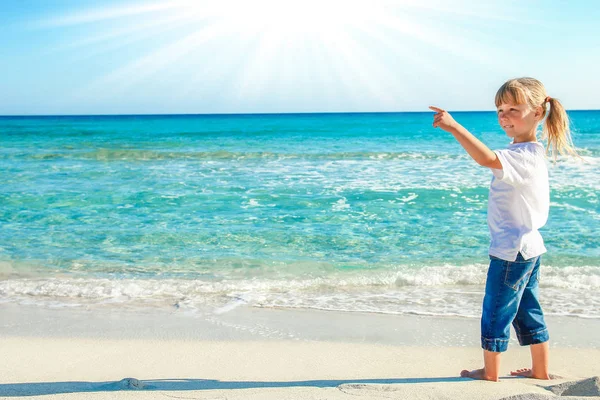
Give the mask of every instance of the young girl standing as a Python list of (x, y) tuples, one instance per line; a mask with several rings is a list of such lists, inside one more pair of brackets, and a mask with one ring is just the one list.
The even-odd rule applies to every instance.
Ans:
[(451, 133), (478, 164), (491, 169), (493, 174), (488, 201), (488, 221), (491, 237), (489, 252), (490, 262), (487, 275), (481, 322), (481, 343), (484, 350), (484, 368), (475, 370), (463, 370), (460, 376), (495, 381), (499, 380), (500, 354), (507, 350), (511, 323), (521, 345), (530, 345), (533, 368), (514, 371), (510, 374), (549, 380), (548, 364), (549, 360), (548, 333), (538, 298), (538, 288), (540, 257), (546, 250), (542, 237), (538, 230), (546, 223), (549, 209), (549, 188), (545, 149), (537, 140), (537, 127), (543, 121), (542, 137), (548, 140), (548, 151), (575, 154), (570, 138), (568, 117), (561, 103), (556, 99), (549, 97), (541, 82), (532, 78), (511, 79), (503, 84), (496, 94), (495, 100), (499, 125), (513, 141), (507, 149), (492, 151), (454, 120), (448, 112), (436, 107), (429, 107), (435, 112), (433, 125)]

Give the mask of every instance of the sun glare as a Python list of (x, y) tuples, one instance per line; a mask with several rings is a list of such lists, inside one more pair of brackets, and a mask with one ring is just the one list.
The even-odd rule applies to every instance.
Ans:
[(221, 2), (212, 5), (193, 3), (188, 4), (199, 16), (208, 14), (221, 18), (226, 18), (232, 27), (241, 31), (249, 31), (264, 30), (284, 36), (325, 35), (332, 31), (348, 28), (360, 19), (366, 18), (374, 7), (367, 6), (365, 2), (333, 0), (326, 1), (320, 0), (286, 1), (276, 0), (257, 0), (248, 2), (230, 1)]

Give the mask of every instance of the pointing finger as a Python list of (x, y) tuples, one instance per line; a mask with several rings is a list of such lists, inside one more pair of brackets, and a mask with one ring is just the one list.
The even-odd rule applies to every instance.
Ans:
[(430, 109), (437, 112), (443, 113), (445, 110), (442, 109), (437, 107), (431, 106), (429, 106), (429, 110)]

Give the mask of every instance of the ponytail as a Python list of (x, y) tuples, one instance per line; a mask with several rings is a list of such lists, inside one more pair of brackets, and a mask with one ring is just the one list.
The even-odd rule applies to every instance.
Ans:
[[(547, 153), (551, 153), (555, 161), (558, 153), (563, 154), (567, 154), (578, 157), (578, 155), (573, 144), (570, 133), (569, 118), (565, 109), (558, 99), (547, 97), (545, 102), (541, 105), (547, 115), (542, 127), (542, 139), (547, 141)], [(547, 105), (549, 105), (549, 110), (547, 110)]]

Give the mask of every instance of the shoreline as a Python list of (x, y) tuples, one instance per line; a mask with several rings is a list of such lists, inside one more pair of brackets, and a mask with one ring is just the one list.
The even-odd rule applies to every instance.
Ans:
[[(119, 339), (214, 340), (253, 341), (275, 341), (280, 340), (364, 343), (384, 345), (450, 347), (479, 347), (479, 318), (452, 316), (397, 315), (391, 314), (280, 308), (264, 308), (241, 305), (227, 310), (204, 309), (191, 311), (174, 308), (129, 308), (120, 306), (60, 308), (50, 308), (9, 303), (1, 303), (0, 308), (0, 337)], [(567, 316), (546, 316), (551, 338), (551, 347), (582, 348), (600, 348), (600, 337), (594, 333), (600, 332), (600, 319), (589, 319)], [(519, 347), (513, 328), (508, 349)]]

